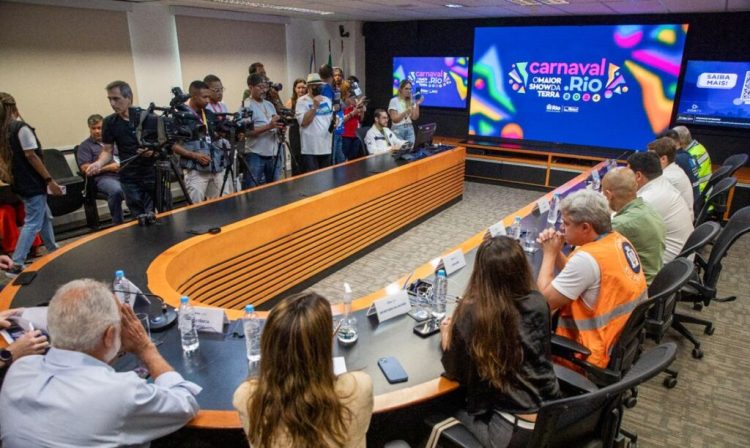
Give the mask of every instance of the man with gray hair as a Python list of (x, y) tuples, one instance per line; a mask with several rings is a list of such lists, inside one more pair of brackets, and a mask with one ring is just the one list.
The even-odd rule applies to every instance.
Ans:
[[(194, 396), (201, 391), (200, 387), (183, 379), (161, 356), (130, 307), (120, 304), (105, 284), (88, 279), (70, 281), (58, 289), (50, 304), (48, 312), (48, 326), (52, 347), (46, 355), (27, 356), (12, 364), (0, 394), (0, 432), (4, 448), (39, 446), (51, 447), (86, 446), (107, 447), (124, 446), (148, 446), (151, 440), (175, 431), (196, 415), (199, 407)], [(154, 382), (148, 383), (133, 372), (117, 372), (109, 365), (121, 350), (134, 354), (149, 371)]]
[[(562, 227), (560, 232), (552, 228), (542, 231), (539, 237), (543, 250), (543, 259), (537, 280), (539, 290), (545, 295), (552, 310), (559, 310), (559, 318), (556, 333), (574, 340), (588, 348), (592, 352), (585, 360), (599, 367), (607, 367), (610, 351), (632, 311), (646, 296), (646, 283), (640, 260), (632, 244), (623, 236), (611, 228), (610, 212), (606, 199), (598, 192), (591, 190), (581, 190), (567, 196), (561, 203)], [(565, 242), (577, 248), (567, 258), (561, 250)], [(556, 278), (554, 274), (555, 269), (560, 271)]]
[(696, 178), (694, 186), (698, 187), (701, 194), (712, 174), (712, 168), (710, 155), (703, 145), (693, 138), (688, 128), (684, 126), (677, 126), (672, 129), (677, 135), (676, 141), (678, 149), (685, 151), (696, 162), (692, 166), (694, 177)]

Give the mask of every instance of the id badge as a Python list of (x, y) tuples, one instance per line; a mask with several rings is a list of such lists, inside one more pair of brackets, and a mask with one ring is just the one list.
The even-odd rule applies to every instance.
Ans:
[(209, 144), (211, 144), (212, 143), (211, 136), (207, 134), (205, 137), (205, 141)]

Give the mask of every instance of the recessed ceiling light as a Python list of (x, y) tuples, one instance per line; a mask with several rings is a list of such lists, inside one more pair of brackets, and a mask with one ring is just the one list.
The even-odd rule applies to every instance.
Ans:
[(465, 6), (458, 4), (457, 4), (446, 4), (443, 6), (450, 8), (461, 8)]
[(210, 0), (216, 3), (220, 3), (238, 6), (257, 8), (269, 9), (278, 11), (293, 12), (306, 14), (327, 15), (331, 15), (335, 12), (314, 9), (293, 7), (263, 3), (253, 2), (246, 0)]

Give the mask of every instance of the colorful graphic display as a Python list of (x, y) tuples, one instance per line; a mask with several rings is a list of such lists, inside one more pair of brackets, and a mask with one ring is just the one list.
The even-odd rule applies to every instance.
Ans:
[(469, 57), (393, 57), (393, 96), (397, 96), (399, 83), (406, 78), (412, 82), (413, 93), (421, 92), (425, 99), (421, 106), (426, 107), (465, 108), (468, 90), (469, 62)]
[(715, 126), (750, 128), (750, 62), (692, 61), (688, 61), (680, 95), (680, 101), (677, 110), (676, 122), (686, 124), (695, 124)]
[(556, 26), (479, 28), (475, 30), (473, 73), (471, 92), (469, 133), (473, 135), (618, 149), (645, 150), (647, 143), (669, 126), (688, 26), (676, 24), (656, 25)]

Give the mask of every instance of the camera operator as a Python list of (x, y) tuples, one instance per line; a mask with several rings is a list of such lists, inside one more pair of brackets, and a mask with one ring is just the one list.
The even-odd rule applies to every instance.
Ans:
[[(250, 65), (248, 71), (250, 75), (259, 74), (265, 78), (267, 77), (266, 72), (264, 65), (260, 62), (255, 62)], [(250, 97), (250, 89), (246, 89), (243, 93), (242, 102), (243, 105), (246, 99)]]
[(86, 171), (86, 176), (94, 176), (100, 173), (113, 159), (113, 144), (117, 145), (121, 164), (119, 172), (120, 181), (125, 197), (125, 201), (133, 216), (137, 216), (148, 213), (153, 213), (156, 193), (156, 176), (152, 151), (139, 147), (135, 126), (130, 122), (129, 109), (132, 105), (133, 97), (131, 86), (123, 81), (115, 81), (107, 85), (106, 89), (109, 102), (114, 112), (104, 119), (102, 134), (102, 150), (97, 160), (89, 165)]
[(185, 182), (190, 199), (194, 203), (218, 197), (222, 185), (224, 164), (223, 151), (212, 144), (215, 118), (214, 114), (206, 108), (210, 101), (211, 92), (209, 86), (202, 81), (196, 80), (191, 83), (189, 87), (190, 100), (186, 103), (196, 119), (196, 125), (193, 131), (193, 136), (188, 140), (183, 140), (175, 143), (172, 148), (174, 152), (180, 156), (180, 166), (184, 169)]
[(296, 117), (301, 126), (302, 162), (304, 173), (330, 166), (331, 162), (332, 136), (330, 128), (333, 117), (332, 103), (330, 99), (322, 95), (323, 82), (317, 73), (310, 73), (307, 78), (308, 95), (298, 98), (295, 110)]
[(224, 88), (222, 83), (219, 77), (212, 74), (210, 74), (204, 77), (203, 82), (207, 84), (210, 90), (210, 101), (206, 107), (206, 109), (216, 114), (223, 113), (228, 113), (228, 108), (226, 104), (222, 102), (223, 98)]
[(279, 133), (284, 132), (284, 124), (280, 119), (273, 104), (265, 99), (268, 87), (266, 77), (256, 73), (249, 76), (247, 81), (250, 92), (250, 97), (244, 101), (243, 106), (253, 112), (252, 117), (254, 129), (246, 132), (246, 152), (245, 157), (250, 170), (249, 175), (243, 178), (243, 189), (275, 181), (280, 179), (283, 164), (279, 146)]

